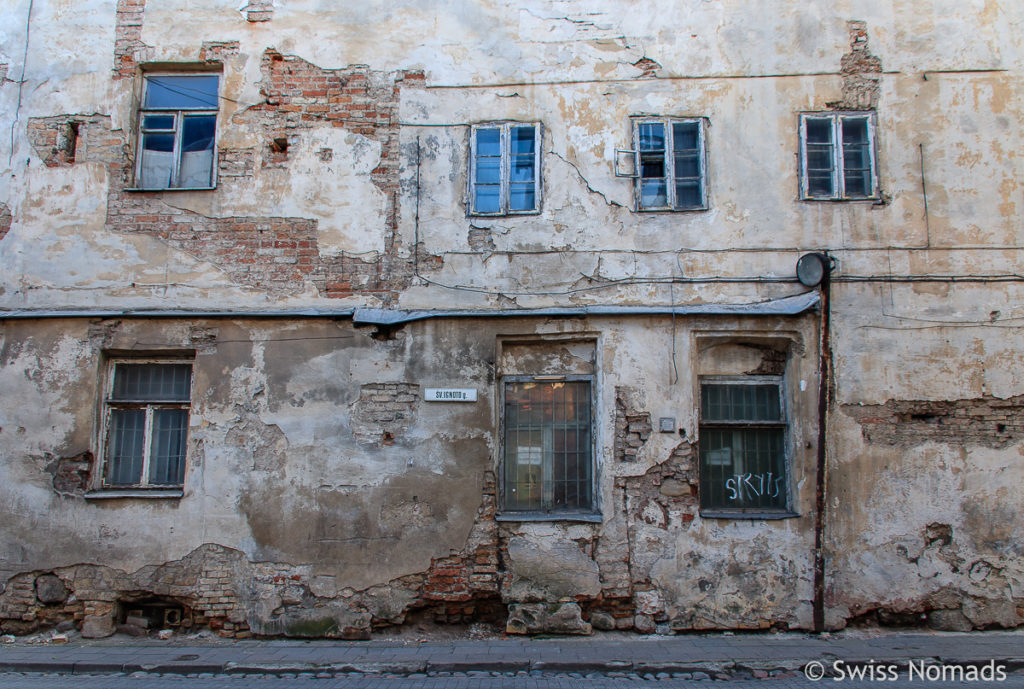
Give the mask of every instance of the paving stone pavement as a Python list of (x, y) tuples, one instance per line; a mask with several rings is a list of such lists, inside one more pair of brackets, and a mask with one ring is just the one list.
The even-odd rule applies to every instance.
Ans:
[(242, 675), (255, 677), (317, 675), (328, 677), (439, 675), (457, 673), (541, 674), (626, 675), (643, 678), (730, 679), (802, 678), (809, 662), (832, 678), (850, 665), (895, 666), (905, 678), (911, 662), (918, 668), (995, 663), (1011, 674), (1024, 669), (1024, 631), (955, 633), (887, 632), (872, 630), (819, 636), (795, 633), (738, 634), (702, 634), (665, 636), (603, 635), (569, 638), (512, 638), (415, 642), (373, 641), (363, 642), (272, 640), (217, 641), (135, 639), (75, 640), (64, 645), (17, 642), (0, 646), (0, 673), (44, 673), (90, 675), (146, 673), (152, 675)]

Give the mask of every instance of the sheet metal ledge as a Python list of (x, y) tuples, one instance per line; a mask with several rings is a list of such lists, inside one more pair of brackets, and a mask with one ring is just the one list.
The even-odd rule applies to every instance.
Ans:
[(650, 315), (771, 315), (790, 316), (802, 314), (817, 307), (821, 300), (816, 290), (798, 295), (778, 299), (742, 304), (704, 304), (669, 306), (634, 306), (596, 305), (576, 307), (551, 307), (531, 309), (429, 310), (399, 310), (370, 308), (266, 310), (136, 309), (40, 309), (0, 310), (0, 320), (22, 320), (56, 318), (350, 318), (357, 325), (392, 326), (435, 318), (559, 317)]

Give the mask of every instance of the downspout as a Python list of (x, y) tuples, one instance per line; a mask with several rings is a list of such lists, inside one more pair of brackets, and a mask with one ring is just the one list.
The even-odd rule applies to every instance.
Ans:
[(820, 287), (821, 294), (820, 299), (821, 316), (819, 354), (820, 365), (819, 376), (818, 428), (816, 479), (814, 574), (813, 626), (815, 633), (825, 632), (825, 571), (824, 548), (825, 520), (827, 505), (826, 497), (827, 483), (827, 424), (829, 408), (832, 363), (831, 358), (830, 313), (830, 270), (826, 269)]

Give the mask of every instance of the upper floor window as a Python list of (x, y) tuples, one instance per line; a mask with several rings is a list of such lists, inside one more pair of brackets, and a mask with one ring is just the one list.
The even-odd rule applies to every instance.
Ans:
[(105, 401), (106, 417), (104, 445), (103, 487), (181, 487), (184, 482), (186, 450), (191, 395), (192, 365), (186, 361), (116, 361), (112, 365), (108, 391)]
[(470, 178), (470, 215), (499, 215), (538, 212), (540, 200), (540, 154), (541, 132), (539, 124), (497, 123), (476, 125), (472, 128)]
[(215, 141), (218, 102), (219, 74), (165, 74), (145, 76), (139, 126), (139, 141), (136, 171), (136, 187), (143, 189), (206, 189), (215, 187), (216, 152)]
[(636, 186), (636, 206), (638, 210), (698, 210), (707, 208), (705, 137), (704, 120), (699, 118), (678, 119), (674, 118), (634, 118), (633, 123), (633, 149), (619, 152), (633, 155), (633, 174), (623, 174), (616, 171), (616, 175), (634, 177)]
[(875, 198), (878, 194), (874, 139), (874, 116), (869, 113), (807, 113), (801, 115), (800, 124), (801, 154), (801, 197), (807, 199), (826, 199), (837, 200)]

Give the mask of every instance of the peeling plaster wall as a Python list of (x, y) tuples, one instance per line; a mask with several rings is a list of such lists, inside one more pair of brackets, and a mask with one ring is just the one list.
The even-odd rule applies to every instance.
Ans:
[[(460, 2), (440, 13), (423, 0), (325, 7), (307, 0), (204, 8), (178, 1), (88, 0), (75, 6), (73, 31), (65, 4), (13, 0), (0, 16), (0, 309), (269, 309), (372, 306), (423, 309), (750, 303), (806, 292), (793, 278), (795, 260), (810, 250), (834, 256), (825, 520), (826, 624), (924, 622), (943, 629), (1018, 625), (1024, 622), (1021, 503), (1021, 286), (1024, 66), (1020, 3), (749, 4), (717, 0), (702, 3), (538, 2)], [(801, 627), (812, 625), (818, 323), (812, 313), (799, 318), (433, 321), (377, 332), (323, 320), (0, 321), (0, 496), (6, 533), (0, 559), (0, 624), (32, 628), (69, 615), (103, 632), (127, 592), (151, 591), (228, 633), (355, 637), (426, 611), (443, 622), (508, 618), (512, 631)], [(495, 521), (500, 494), (500, 342), (568, 333), (593, 353), (600, 524)], [(196, 377), (186, 494), (180, 501), (86, 501), (81, 495), (95, 483), (104, 351), (194, 348)], [(711, 372), (783, 374), (794, 407), (791, 457), (795, 518), (768, 522), (702, 518), (697, 504), (697, 378)], [(221, 73), (215, 191), (132, 192), (142, 71), (177, 63)], [(638, 214), (633, 181), (615, 175), (615, 150), (631, 148), (631, 116), (706, 117), (708, 210)], [(799, 113), (863, 108), (875, 114), (879, 199), (854, 202), (799, 201)], [(469, 136), (473, 123), (505, 120), (542, 123), (542, 202), (537, 215), (467, 217)], [(426, 404), (421, 391), (455, 381), (478, 388), (480, 401), (467, 407)], [(84, 603), (40, 600), (38, 579), (53, 574)], [(657, 431), (660, 417), (675, 417), (675, 433)], [(546, 366), (580, 366), (573, 356)]]

